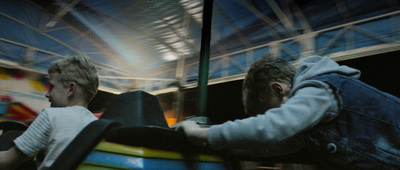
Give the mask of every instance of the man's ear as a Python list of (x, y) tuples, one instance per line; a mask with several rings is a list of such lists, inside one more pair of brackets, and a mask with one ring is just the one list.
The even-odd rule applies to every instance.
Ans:
[(271, 91), (272, 89), (273, 94), (275, 94), (279, 96), (284, 97), (285, 95), (284, 89), (283, 89), (282, 85), (278, 82), (272, 82), (270, 85)]

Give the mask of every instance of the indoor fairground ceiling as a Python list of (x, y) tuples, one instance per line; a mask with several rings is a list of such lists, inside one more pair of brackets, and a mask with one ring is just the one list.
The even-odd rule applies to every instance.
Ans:
[[(48, 66), (53, 61), (69, 55), (89, 56), (98, 69), (101, 81), (100, 90), (117, 93), (135, 90), (143, 90), (152, 93), (159, 93), (177, 90), (179, 86), (186, 88), (195, 87), (198, 79), (200, 51), (205, 44), (209, 45), (209, 84), (242, 79), (250, 64), (264, 54), (279, 55), (296, 64), (299, 58), (313, 54), (328, 56), (337, 61), (399, 50), (400, 41), (400, 1), (396, 0), (224, 0), (206, 1), (198, 0), (0, 0), (0, 67), (16, 68), (45, 74)], [(211, 37), (209, 43), (202, 43), (203, 14), (204, 5), (212, 3), (212, 8), (206, 8), (211, 14)]]

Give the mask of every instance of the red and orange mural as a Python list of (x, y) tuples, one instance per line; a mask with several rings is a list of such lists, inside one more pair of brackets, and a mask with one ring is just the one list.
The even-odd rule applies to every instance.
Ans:
[(46, 91), (49, 89), (48, 78), (43, 74), (27, 72), (22, 70), (16, 69), (0, 68), (0, 121), (4, 121), (8, 120), (17, 121), (29, 125), (43, 108), (49, 107), (48, 99), (45, 96)]

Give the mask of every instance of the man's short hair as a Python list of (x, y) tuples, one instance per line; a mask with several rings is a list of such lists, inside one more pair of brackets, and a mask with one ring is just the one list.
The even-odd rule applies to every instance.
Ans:
[(64, 58), (56, 61), (51, 64), (48, 70), (48, 74), (55, 73), (59, 73), (60, 75), (58, 79), (63, 85), (67, 86), (69, 82), (74, 82), (81, 86), (84, 94), (85, 100), (88, 102), (92, 100), (98, 91), (99, 81), (97, 70), (93, 64), (92, 64), (88, 58), (80, 56), (68, 56)]
[(292, 85), (295, 72), (295, 68), (283, 58), (279, 57), (264, 56), (252, 64), (247, 74), (243, 83), (242, 93), (243, 95), (243, 102), (245, 109), (245, 113), (249, 115), (254, 115), (264, 113), (268, 109), (266, 104), (270, 99), (272, 95), (272, 91), (269, 85), (273, 82), (286, 82)]

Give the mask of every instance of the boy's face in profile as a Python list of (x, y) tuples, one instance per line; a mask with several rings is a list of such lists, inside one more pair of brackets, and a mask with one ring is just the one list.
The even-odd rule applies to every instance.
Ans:
[(50, 88), (47, 92), (45, 96), (48, 98), (50, 103), (51, 103), (51, 107), (64, 107), (68, 106), (68, 96), (70, 89), (68, 86), (64, 86), (61, 82), (58, 81), (58, 77), (61, 75), (58, 73), (51, 73), (50, 75), (49, 82)]

